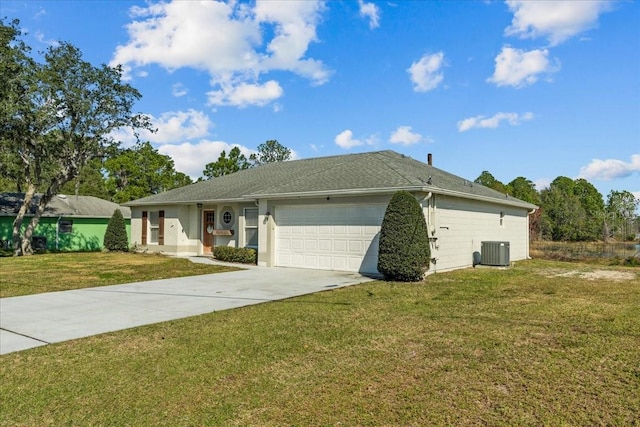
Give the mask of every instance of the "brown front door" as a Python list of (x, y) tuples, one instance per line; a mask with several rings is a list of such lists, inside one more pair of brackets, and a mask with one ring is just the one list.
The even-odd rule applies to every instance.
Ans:
[(211, 254), (214, 243), (214, 238), (213, 231), (215, 228), (215, 216), (213, 210), (204, 210), (203, 213), (203, 228), (202, 232), (203, 252), (205, 254)]

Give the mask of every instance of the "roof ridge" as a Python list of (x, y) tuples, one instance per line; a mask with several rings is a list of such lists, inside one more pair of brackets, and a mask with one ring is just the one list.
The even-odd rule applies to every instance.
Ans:
[[(388, 168), (402, 178), (407, 182), (410, 184), (413, 184), (412, 180), (407, 177), (407, 176), (403, 174), (398, 170), (396, 168), (392, 167), (390, 163), (383, 162), (384, 166)], [(398, 153), (397, 153), (391, 150), (386, 150), (382, 152), (372, 153), (373, 154), (383, 154), (383, 153), (388, 156), (389, 154), (393, 153), (397, 154), (403, 158), (408, 158), (412, 160), (416, 160), (411, 157)]]
[[(319, 157), (307, 159), (299, 159), (299, 161), (319, 160), (323, 160), (335, 158), (339, 158), (340, 161), (325, 169), (321, 169), (317, 170), (312, 173), (309, 173), (304, 176), (301, 176), (295, 179), (291, 179), (289, 183), (294, 183), (301, 180), (308, 179), (310, 176), (319, 175), (328, 171), (336, 168), (348, 162), (347, 157), (358, 154), (359, 155), (370, 154), (374, 153), (352, 153), (347, 155), (338, 155)], [(264, 188), (259, 190), (262, 192), (267, 191), (273, 188), (277, 188), (281, 185), (279, 184)]]
[[(356, 153), (338, 154), (323, 156), (312, 157), (306, 158), (296, 159), (285, 161), (287, 162), (310, 161), (315, 160), (337, 158), (341, 158), (357, 156), (362, 156), (383, 153), (393, 153), (400, 154), (392, 150), (378, 150), (380, 151), (366, 152)], [(271, 165), (279, 162), (274, 162), (272, 163), (268, 163), (260, 166)]]

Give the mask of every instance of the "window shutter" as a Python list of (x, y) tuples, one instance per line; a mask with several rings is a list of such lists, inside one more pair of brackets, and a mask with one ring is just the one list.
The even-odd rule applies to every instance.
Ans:
[(142, 214), (142, 229), (141, 242), (142, 246), (147, 244), (147, 239), (148, 219), (148, 215), (147, 211), (143, 211)]
[(159, 213), (159, 221), (158, 240), (158, 244), (160, 245), (164, 245), (164, 217), (165, 215), (164, 210), (160, 210)]

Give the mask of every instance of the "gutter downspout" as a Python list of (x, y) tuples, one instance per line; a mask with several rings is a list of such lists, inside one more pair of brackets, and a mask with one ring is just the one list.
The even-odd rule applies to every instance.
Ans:
[(61, 219), (61, 217), (60, 215), (57, 219), (56, 226), (56, 251), (60, 250), (59, 249), (59, 223)]
[(534, 213), (535, 213), (538, 208), (531, 209), (533, 210), (528, 211), (527, 217), (528, 223), (527, 236), (526, 235), (527, 241), (527, 248), (526, 259), (531, 259), (530, 252), (530, 230), (529, 217)]
[[(422, 199), (421, 204), (427, 201), (427, 218), (426, 218), (428, 233), (429, 244), (433, 253), (437, 249), (435, 242), (430, 239), (435, 236), (435, 226), (431, 223), (433, 222), (432, 213), (432, 202), (431, 204), (433, 194), (430, 190), (427, 195)], [(436, 273), (437, 269), (437, 257), (432, 256), (429, 263), (433, 264), (433, 269), (432, 273)], [(433, 226), (433, 232), (431, 231)]]

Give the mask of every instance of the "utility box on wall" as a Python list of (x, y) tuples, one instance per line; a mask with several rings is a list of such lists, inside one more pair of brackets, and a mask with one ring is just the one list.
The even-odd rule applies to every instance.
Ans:
[(481, 244), (481, 265), (500, 266), (509, 266), (510, 262), (510, 244), (506, 241), (483, 241)]

